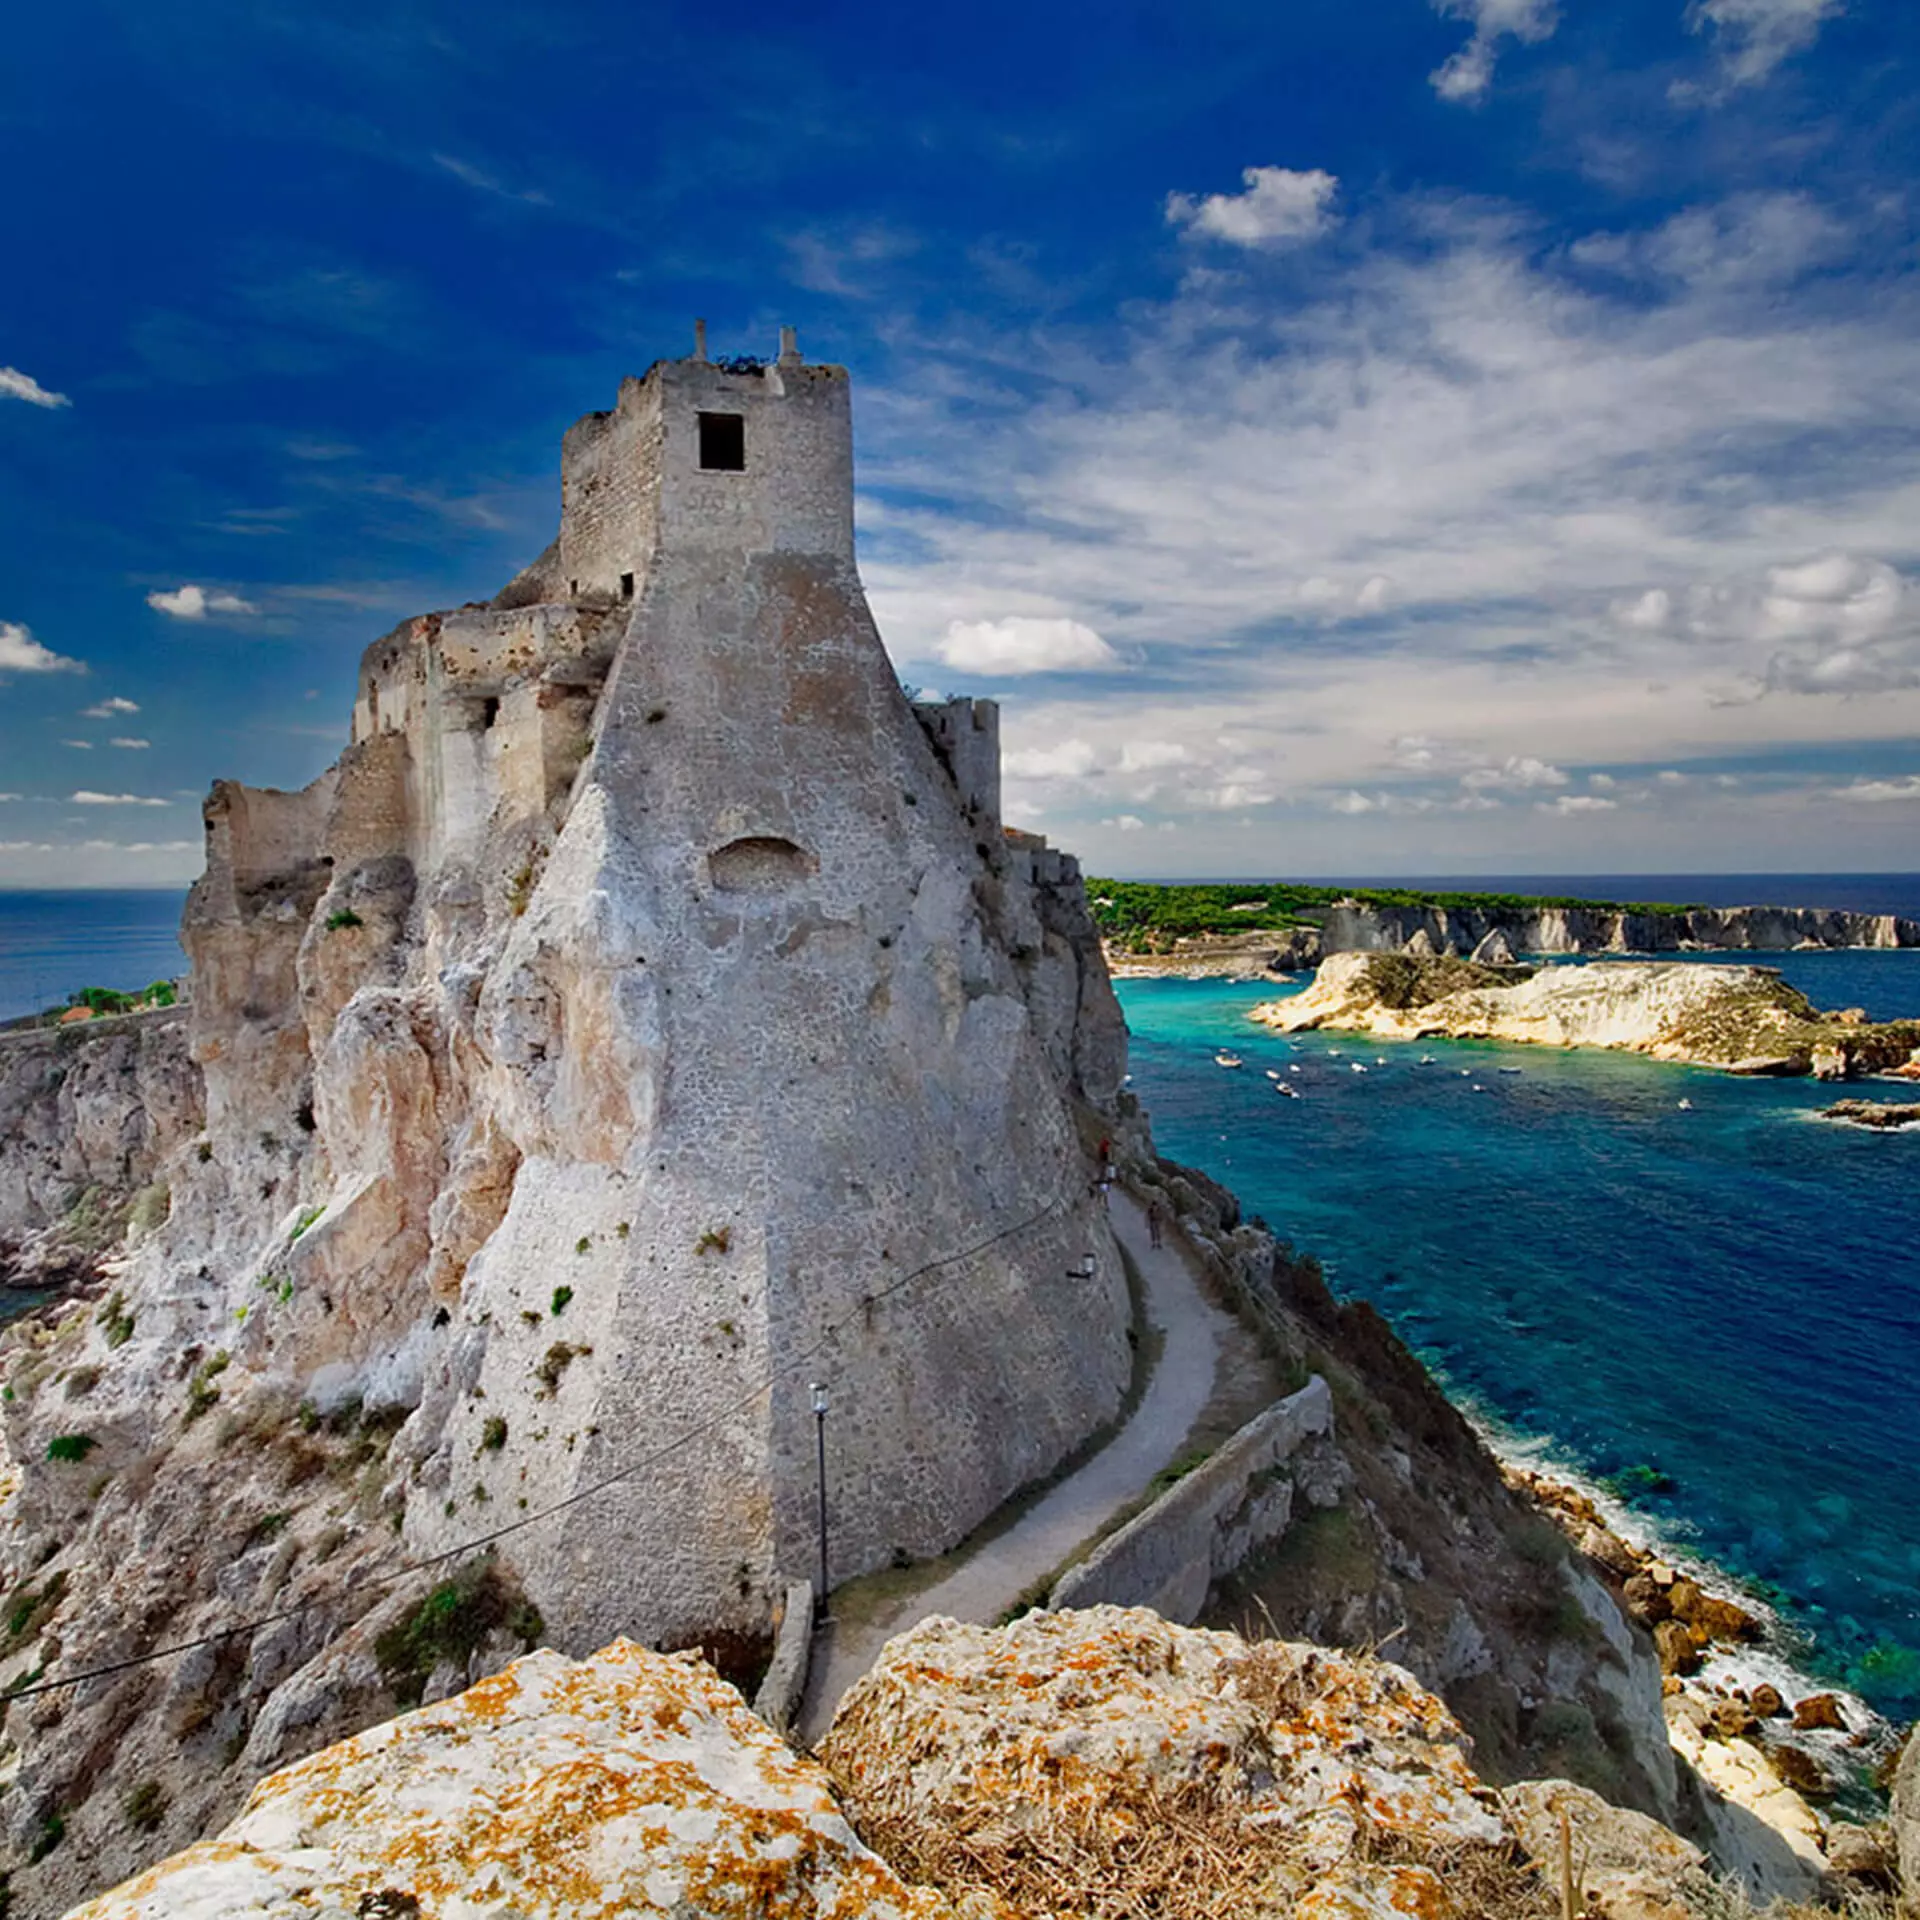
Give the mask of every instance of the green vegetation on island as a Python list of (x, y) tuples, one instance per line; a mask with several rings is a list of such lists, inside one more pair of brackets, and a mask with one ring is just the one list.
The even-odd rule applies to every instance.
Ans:
[(1691, 904), (1615, 901), (1559, 895), (1530, 895), (1272, 881), (1225, 884), (1168, 884), (1089, 877), (1085, 884), (1101, 934), (1122, 950), (1136, 952), (1162, 951), (1176, 940), (1277, 930), (1320, 922), (1326, 911), (1344, 900), (1382, 909), (1502, 912), (1571, 909), (1677, 916), (1700, 910)]

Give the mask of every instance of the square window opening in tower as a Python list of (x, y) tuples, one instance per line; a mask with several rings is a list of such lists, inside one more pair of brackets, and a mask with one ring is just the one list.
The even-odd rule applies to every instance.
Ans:
[(631, 572), (623, 572), (620, 578), (620, 593), (623, 600), (629, 601), (633, 599), (635, 587), (635, 575)]
[(745, 420), (743, 415), (702, 411), (698, 414), (699, 464), (702, 470), (740, 472), (745, 470)]

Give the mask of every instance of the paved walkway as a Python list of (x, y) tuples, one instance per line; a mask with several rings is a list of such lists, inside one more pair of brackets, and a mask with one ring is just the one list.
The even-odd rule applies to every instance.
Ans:
[(1112, 1227), (1139, 1269), (1145, 1295), (1145, 1319), (1165, 1335), (1162, 1350), (1139, 1406), (1127, 1423), (1102, 1450), (1046, 1495), (1010, 1529), (989, 1541), (937, 1583), (897, 1602), (870, 1621), (828, 1627), (814, 1642), (811, 1674), (797, 1729), (809, 1746), (823, 1736), (842, 1693), (870, 1666), (885, 1642), (925, 1617), (943, 1615), (974, 1624), (990, 1624), (1142, 1492), (1174, 1458), (1212, 1395), (1222, 1339), (1233, 1337), (1238, 1323), (1206, 1299), (1174, 1246), (1153, 1250), (1144, 1210), (1116, 1187), (1111, 1200)]

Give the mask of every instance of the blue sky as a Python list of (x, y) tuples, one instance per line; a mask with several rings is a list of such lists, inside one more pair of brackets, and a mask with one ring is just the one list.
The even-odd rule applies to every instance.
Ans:
[(6, 287), (0, 306), (0, 885), (181, 883), (199, 869), (198, 801), (214, 776), (298, 786), (340, 748), (359, 649), (405, 615), (489, 595), (551, 536), (561, 430), (709, 319), (717, 351), (771, 351), (780, 322), (855, 374), (863, 573), (904, 679), (1003, 699), (1010, 815), (1123, 874), (1907, 869), (1920, 827), (1920, 297), (1914, 199), (1920, 27), (1908, 0), (1484, 0), (931, 9), (746, 5), (712, 16), (631, 6), (76, 4), (14, 19), (0, 97)]

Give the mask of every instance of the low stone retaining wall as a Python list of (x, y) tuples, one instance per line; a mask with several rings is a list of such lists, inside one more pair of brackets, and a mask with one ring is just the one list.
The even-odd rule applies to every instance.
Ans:
[(777, 1731), (785, 1733), (795, 1721), (807, 1685), (813, 1627), (814, 1590), (810, 1582), (802, 1580), (786, 1584), (772, 1660), (752, 1703), (753, 1711)]
[(1212, 1586), (1286, 1531), (1293, 1512), (1295, 1485), (1285, 1463), (1307, 1439), (1332, 1432), (1332, 1398), (1324, 1379), (1316, 1375), (1304, 1388), (1254, 1418), (1203, 1463), (1061, 1577), (1047, 1603), (1056, 1610), (1109, 1604), (1150, 1607), (1171, 1621), (1188, 1625), (1199, 1617)]

